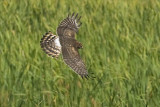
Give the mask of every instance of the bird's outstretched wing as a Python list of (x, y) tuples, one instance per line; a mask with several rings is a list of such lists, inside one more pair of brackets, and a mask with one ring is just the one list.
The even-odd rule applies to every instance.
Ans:
[(81, 17), (80, 17), (77, 19), (78, 14), (75, 15), (75, 17), (73, 12), (72, 16), (67, 15), (69, 16), (61, 22), (57, 29), (57, 33), (59, 37), (61, 46), (62, 46), (62, 52), (63, 58), (65, 63), (70, 67), (78, 74), (83, 78), (84, 77), (88, 78), (88, 73), (86, 69), (86, 67), (84, 63), (80, 57), (78, 50), (78, 49), (82, 47), (81, 43), (76, 40), (75, 39), (75, 35), (78, 30), (78, 29), (81, 25), (81, 23), (79, 23)]
[(44, 35), (43, 36), (40, 42), (41, 47), (46, 54), (52, 57), (54, 57), (58, 58), (59, 54), (60, 56), (61, 50), (61, 46), (59, 41), (59, 37), (55, 35), (51, 34), (53, 33), (49, 31), (50, 32), (48, 32)]
[(62, 46), (62, 52), (63, 58), (66, 64), (70, 67), (78, 74), (83, 78), (84, 77), (88, 78), (86, 77), (88, 77), (88, 72), (87, 71), (84, 63), (80, 57), (79, 52), (78, 54), (78, 49), (76, 47), (72, 46), (68, 47), (64, 46), (63, 48)]
[(75, 33), (79, 31), (78, 30), (82, 23), (80, 22), (81, 16), (78, 18), (77, 19), (78, 15), (77, 13), (74, 17), (74, 13), (73, 12), (72, 16), (67, 15), (69, 16), (63, 20), (62, 20), (57, 29), (57, 32), (58, 36), (67, 36), (73, 38), (75, 38)]

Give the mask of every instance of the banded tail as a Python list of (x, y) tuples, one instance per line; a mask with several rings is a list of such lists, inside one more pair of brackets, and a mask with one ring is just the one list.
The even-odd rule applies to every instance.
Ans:
[(59, 41), (59, 37), (55, 35), (53, 35), (53, 33), (49, 31), (50, 32), (48, 32), (45, 34), (43, 36), (40, 42), (41, 47), (45, 53), (49, 56), (53, 57), (54, 59), (54, 57), (57, 58), (58, 58), (59, 54), (60, 56), (61, 50), (61, 46)]

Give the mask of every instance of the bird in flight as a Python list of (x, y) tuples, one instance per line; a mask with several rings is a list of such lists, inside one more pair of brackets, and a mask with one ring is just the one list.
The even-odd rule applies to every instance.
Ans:
[(41, 47), (44, 51), (45, 53), (54, 58), (58, 58), (61, 52), (62, 53), (63, 59), (66, 64), (76, 73), (78, 74), (83, 78), (88, 78), (89, 76), (86, 67), (79, 54), (78, 50), (82, 48), (83, 47), (82, 44), (75, 39), (75, 35), (78, 31), (82, 23), (80, 21), (81, 17), (82, 16), (78, 17), (78, 12), (75, 16), (74, 12), (72, 15), (68, 15), (65, 19), (61, 21), (57, 29), (57, 34), (58, 36), (55, 35), (51, 32), (50, 31), (43, 35), (43, 36), (40, 42)]

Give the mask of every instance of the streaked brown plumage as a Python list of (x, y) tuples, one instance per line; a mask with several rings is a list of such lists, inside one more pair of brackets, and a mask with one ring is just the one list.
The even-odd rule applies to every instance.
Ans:
[[(75, 35), (78, 31), (78, 30), (82, 23), (80, 22), (79, 22), (81, 17), (77, 18), (78, 16), (78, 14), (74, 15), (74, 12), (71, 16), (67, 15), (69, 16), (63, 20), (59, 25), (57, 29), (57, 32), (58, 36), (53, 36), (53, 35), (50, 31), (49, 34), (44, 35), (44, 36), (41, 41), (41, 46), (46, 53), (50, 56), (54, 57), (58, 57), (60, 53), (61, 52), (65, 63), (71, 68), (78, 74), (83, 78), (83, 77), (88, 78), (88, 73), (86, 67), (79, 54), (78, 49), (82, 48), (82, 44), (75, 39)], [(58, 38), (59, 36), (59, 39), (61, 47), (57, 46), (55, 44), (55, 39), (53, 38)], [(60, 47), (61, 49), (61, 51), (59, 51)], [(51, 39), (47, 39), (50, 38), (51, 36)]]

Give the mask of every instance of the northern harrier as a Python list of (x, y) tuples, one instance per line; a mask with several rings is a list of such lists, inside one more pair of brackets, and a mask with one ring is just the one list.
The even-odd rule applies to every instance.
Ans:
[(75, 35), (78, 31), (78, 30), (82, 23), (80, 22), (81, 16), (78, 19), (78, 14), (74, 15), (74, 13), (70, 16), (69, 14), (68, 17), (63, 20), (62, 20), (57, 29), (57, 34), (58, 36), (52, 34), (52, 32), (49, 32), (44, 35), (40, 42), (42, 48), (46, 53), (47, 54), (52, 57), (56, 57), (57, 58), (60, 54), (62, 52), (63, 59), (66, 64), (76, 73), (79, 74), (83, 79), (83, 77), (88, 78), (88, 73), (86, 69), (86, 67), (84, 63), (80, 57), (78, 50), (82, 48), (82, 44), (75, 39)]

